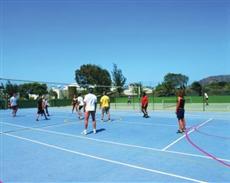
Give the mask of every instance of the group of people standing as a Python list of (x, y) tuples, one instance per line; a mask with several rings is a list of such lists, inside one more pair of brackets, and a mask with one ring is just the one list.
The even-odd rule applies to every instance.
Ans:
[[(82, 134), (87, 135), (87, 131), (89, 118), (91, 115), (93, 126), (93, 133), (96, 133), (96, 117), (97, 99), (96, 95), (93, 94), (93, 88), (89, 88), (88, 93), (88, 95), (87, 93), (83, 99), (81, 92), (77, 98), (75, 94), (72, 101), (72, 113), (76, 110), (79, 119), (83, 119), (84, 118), (84, 130), (83, 130)], [(186, 128), (186, 124), (184, 116), (185, 111), (184, 109), (185, 103), (184, 94), (184, 90), (180, 90), (178, 93), (177, 103), (176, 108), (176, 117), (177, 115), (179, 129), (178, 129), (177, 133), (181, 133), (185, 132)], [(37, 104), (37, 116), (36, 121), (39, 121), (39, 116), (44, 116), (46, 120), (50, 119), (46, 116), (50, 116), (48, 110), (48, 108), (49, 104), (47, 99), (43, 96), (39, 96), (39, 98)], [(103, 95), (100, 100), (100, 108), (102, 112), (101, 115), (101, 121), (104, 121), (104, 115), (107, 114), (107, 120), (110, 121), (110, 99), (106, 92), (103, 92)], [(147, 111), (149, 100), (148, 102), (148, 97), (145, 92), (142, 93), (141, 104), (141, 109), (144, 118), (149, 118), (149, 116)], [(18, 105), (17, 102), (18, 98), (16, 94), (12, 94), (14, 95), (10, 98), (10, 106), (12, 109), (12, 113), (13, 117), (15, 117), (18, 109)], [(84, 117), (82, 116), (84, 111)], [(82, 111), (81, 110), (83, 109), (83, 112)]]
[[(38, 98), (37, 103), (37, 116), (36, 121), (39, 121), (39, 117), (42, 116), (44, 116), (46, 120), (48, 120), (47, 116), (50, 116), (48, 110), (49, 103), (48, 102), (47, 98), (44, 97), (46, 96), (41, 96), (41, 94)], [(18, 109), (18, 96), (15, 92), (10, 98), (9, 102), (9, 106), (12, 110), (12, 116), (15, 117), (16, 117), (16, 116)]]
[(39, 121), (39, 117), (42, 116), (46, 117), (45, 118), (45, 120), (49, 120), (50, 119), (46, 116), (50, 116), (48, 110), (49, 104), (47, 98), (44, 97), (46, 96), (39, 96), (37, 103), (37, 116), (36, 121)]
[[(85, 95), (84, 100), (80, 93), (78, 97), (77, 98), (75, 94), (72, 102), (73, 107), (72, 108), (72, 114), (76, 108), (76, 110), (79, 116), (79, 119), (82, 119), (82, 114), (81, 110), (83, 107), (83, 110), (85, 114), (84, 125), (84, 129), (82, 133), (83, 135), (87, 135), (87, 133), (89, 118), (91, 115), (93, 127), (93, 133), (96, 134), (96, 116), (97, 102), (97, 98), (95, 94), (93, 94), (93, 88), (89, 88), (88, 90), (88, 94)], [(100, 107), (102, 111), (101, 117), (101, 121), (104, 121), (104, 115), (107, 114), (108, 120), (109, 122), (110, 120), (110, 100), (109, 96), (107, 96), (106, 92), (103, 92), (103, 95), (100, 100)]]

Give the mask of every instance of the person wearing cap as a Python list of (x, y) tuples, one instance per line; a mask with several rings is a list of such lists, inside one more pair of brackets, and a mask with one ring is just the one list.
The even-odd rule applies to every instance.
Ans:
[(83, 135), (87, 135), (87, 130), (88, 126), (89, 116), (93, 117), (92, 118), (93, 128), (93, 133), (96, 134), (96, 120), (95, 116), (96, 112), (97, 98), (93, 93), (93, 88), (89, 88), (89, 92), (86, 96), (85, 94), (84, 103), (84, 107), (83, 107), (85, 114), (85, 118), (84, 125), (85, 127), (82, 133)]

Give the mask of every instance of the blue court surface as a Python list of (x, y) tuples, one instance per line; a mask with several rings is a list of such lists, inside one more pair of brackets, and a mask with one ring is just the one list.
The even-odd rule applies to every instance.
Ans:
[(72, 113), (70, 108), (50, 108), (50, 120), (45, 120), (35, 121), (36, 115), (36, 109), (20, 109), (16, 118), (12, 117), (10, 110), (0, 110), (0, 179), (2, 183), (13, 182), (129, 182), (230, 182), (230, 113), (186, 112), (187, 131), (183, 134), (176, 134), (178, 126), (176, 117), (173, 111), (164, 112), (160, 111), (150, 112), (150, 118), (143, 118), (139, 111), (111, 111), (111, 122), (100, 122), (100, 111), (97, 112), (97, 134), (92, 133), (92, 124), (90, 120), (87, 136), (81, 135), (84, 125), (84, 120), (79, 120), (76, 115)]

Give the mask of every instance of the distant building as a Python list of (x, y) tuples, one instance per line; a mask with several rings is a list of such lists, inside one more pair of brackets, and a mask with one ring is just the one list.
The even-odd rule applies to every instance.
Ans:
[(59, 85), (56, 87), (54, 87), (51, 89), (57, 93), (57, 99), (61, 99), (68, 98), (69, 96), (69, 88), (72, 87), (76, 87), (77, 92), (78, 91), (82, 91), (85, 89), (81, 87), (76, 83), (71, 83), (71, 84), (63, 86)]
[(143, 92), (144, 90), (146, 94), (152, 94), (153, 93), (153, 89), (145, 87), (144, 89), (143, 87)]
[(29, 94), (29, 99), (31, 99), (36, 100), (39, 96), (40, 95), (34, 94)]
[(128, 89), (124, 90), (124, 95), (130, 96), (137, 95), (137, 93), (135, 93), (135, 89), (134, 85), (130, 85), (129, 84)]
[[(139, 89), (140, 91), (140, 89), (131, 84), (131, 85), (128, 86), (128, 89), (124, 90), (124, 94), (128, 96), (130, 96), (139, 95), (140, 93)], [(149, 88), (145, 87), (141, 89), (147, 93), (145, 94), (151, 94), (153, 90)]]

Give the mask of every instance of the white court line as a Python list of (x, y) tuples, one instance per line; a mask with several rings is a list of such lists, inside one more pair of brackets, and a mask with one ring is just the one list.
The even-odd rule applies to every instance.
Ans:
[[(95, 138), (91, 138), (83, 136), (74, 135), (60, 132), (58, 132), (50, 130), (44, 130), (44, 128), (47, 128), (52, 126), (48, 126), (41, 129), (42, 128), (38, 128), (28, 127), (20, 125), (16, 125), (9, 123), (2, 123), (4, 124), (8, 124), (6, 125), (12, 126), (24, 128), (31, 129), (31, 130), (44, 132), (52, 134), (59, 135), (76, 138), (88, 140), (95, 141), (97, 142), (109, 144), (122, 146), (127, 147), (143, 149), (148, 150), (159, 152), (164, 152), (173, 154), (177, 154), (192, 157), (197, 157), (205, 159), (209, 159), (213, 160), (210, 157), (201, 155), (186, 153), (174, 151), (170, 151), (166, 150), (164, 151), (161, 149), (153, 148), (144, 146), (140, 146), (131, 144), (121, 143), (112, 141), (96, 139)], [(230, 160), (221, 158), (217, 158), (223, 161), (230, 162)], [(68, 125), (67, 123), (66, 125)], [(3, 132), (2, 134), (4, 134)], [(1, 123), (3, 122), (0, 122)]]
[(118, 124), (127, 125), (131, 125), (135, 124), (145, 126), (161, 126), (174, 127), (178, 125), (165, 124), (161, 123), (163, 124), (156, 123), (152, 122), (154, 123), (151, 122), (151, 123), (142, 122), (144, 123), (138, 122), (124, 122), (126, 123), (123, 122)]
[[(168, 145), (161, 150), (164, 151), (165, 151), (178, 142), (184, 138), (185, 138), (186, 135), (184, 135), (182, 136)], [(207, 120), (202, 123), (195, 128), (198, 129), (207, 123), (213, 120), (213, 118), (211, 118)], [(189, 134), (195, 131), (195, 129), (192, 129), (192, 130), (187, 133)]]
[(101, 157), (88, 154), (64, 148), (54, 145), (46, 143), (44, 143), (40, 141), (34, 140), (27, 138), (22, 137), (10, 134), (4, 134), (4, 135), (12, 137), (26, 141), (28, 141), (37, 144), (45, 146), (51, 148), (63, 151), (74, 154), (78, 154), (77, 155), (86, 157), (99, 160), (110, 163), (115, 164), (116, 164), (132, 168), (149, 172), (159, 174), (168, 176), (185, 180), (195, 182), (202, 183), (206, 183), (206, 181), (199, 180), (187, 177), (174, 174), (157, 170), (143, 167), (135, 165), (122, 162), (109, 159), (103, 158)]
[[(2, 124), (8, 124), (6, 125), (13, 126), (23, 128), (31, 129), (31, 130), (44, 132), (52, 134), (65, 136), (70, 137), (82, 139), (90, 140), (102, 143), (104, 143), (116, 145), (122, 146), (131, 147), (137, 148), (150, 150), (157, 151), (161, 151), (161, 150), (154, 148), (147, 147), (135, 145), (128, 144), (115, 142), (111, 141), (103, 140), (96, 139), (83, 136), (73, 135), (60, 132), (53, 131), (51, 130), (47, 130), (39, 128), (27, 127), (22, 125), (18, 125), (7, 123), (6, 122)], [(48, 125), (47, 128), (49, 127)], [(1, 121), (0, 123), (2, 123)]]

